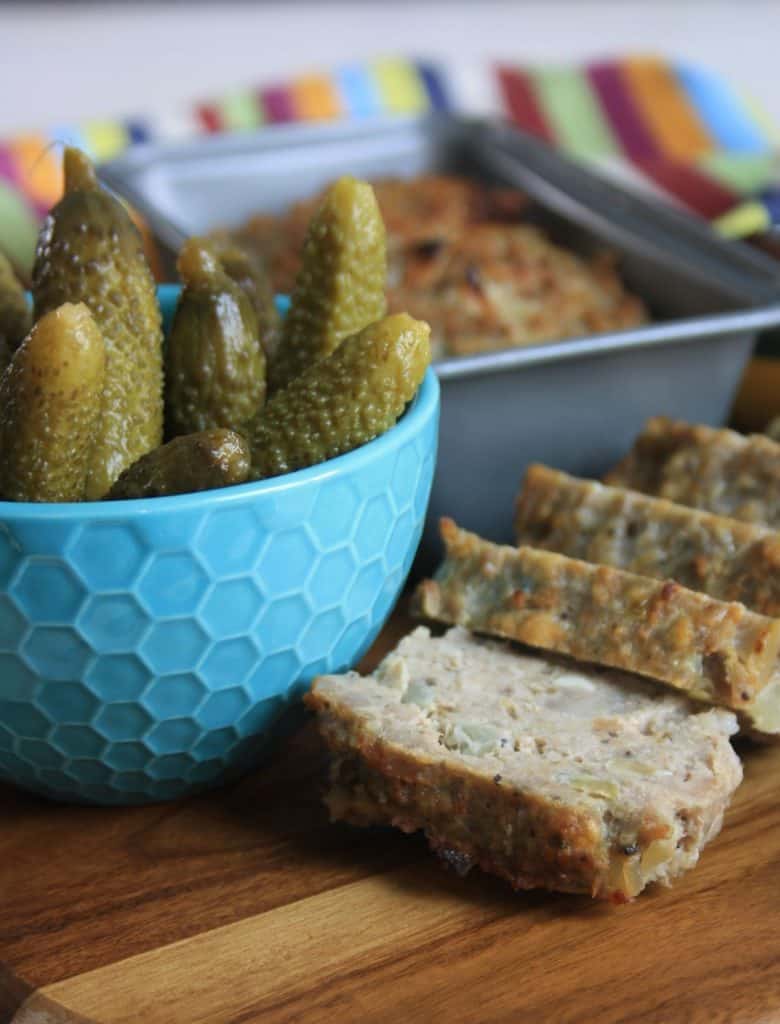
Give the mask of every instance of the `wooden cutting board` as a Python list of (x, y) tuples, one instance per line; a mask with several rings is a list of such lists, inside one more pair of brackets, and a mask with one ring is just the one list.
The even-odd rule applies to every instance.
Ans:
[[(231, 787), (191, 801), (138, 809), (114, 810), (56, 806), (7, 789), (0, 790), (0, 1021), (18, 1024), (211, 1024), (263, 1022), (540, 1022), (717, 1022), (763, 1024), (780, 1019), (780, 748), (744, 748), (746, 775), (720, 837), (705, 851), (699, 866), (670, 889), (658, 889), (621, 908), (592, 903), (584, 898), (520, 892), (475, 872), (463, 880), (439, 868), (421, 840), (384, 830), (364, 831), (329, 825), (318, 795), (324, 760), (310, 725), (268, 767)], [(397, 614), (363, 665), (368, 668), (410, 625)]]

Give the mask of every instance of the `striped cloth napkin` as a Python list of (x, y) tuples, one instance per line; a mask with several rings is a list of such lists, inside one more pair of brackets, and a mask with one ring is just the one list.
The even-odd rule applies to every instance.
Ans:
[(232, 131), (253, 131), (272, 124), (418, 114), (455, 109), (445, 73), (430, 62), (385, 57), (374, 61), (342, 66), (330, 72), (304, 74), (290, 80), (232, 92), (213, 100), (195, 102), (185, 108), (137, 117), (87, 121), (79, 124), (60, 124), (0, 141), (0, 244), (23, 272), (29, 270), (40, 220), (62, 193), (61, 150), (65, 144), (80, 146), (96, 163), (111, 160), (132, 145), (145, 142), (184, 140), (198, 135)]
[(752, 100), (738, 93), (720, 77), (704, 69), (651, 57), (629, 57), (618, 61), (596, 62), (578, 67), (528, 69), (503, 65), (496, 70), (504, 109), (518, 126), (575, 155), (673, 199), (709, 220), (725, 234), (743, 237), (780, 223), (780, 171), (776, 151), (779, 135)]
[(507, 116), (523, 129), (637, 187), (651, 190), (711, 221), (718, 230), (733, 237), (744, 237), (780, 224), (780, 173), (776, 152), (779, 135), (755, 105), (713, 72), (653, 57), (630, 57), (575, 66), (556, 67), (496, 66), (442, 68), (430, 61), (392, 57), (348, 65), (240, 91), (174, 111), (161, 111), (147, 116), (56, 125), (0, 141), (0, 243), (23, 271), (29, 269), (40, 218), (61, 195), (61, 144), (78, 144), (97, 162), (113, 159), (129, 146), (147, 141), (175, 141), (206, 133), (256, 130), (271, 124), (453, 111)]

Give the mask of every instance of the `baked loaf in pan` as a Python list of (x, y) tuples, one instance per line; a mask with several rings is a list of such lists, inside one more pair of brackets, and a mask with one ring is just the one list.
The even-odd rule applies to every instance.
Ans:
[(389, 309), (409, 309), (432, 324), (432, 343), (436, 357), (467, 355), (635, 327), (646, 318), (642, 302), (626, 291), (616, 271), (614, 258), (604, 252), (587, 260), (553, 243), (539, 228), (533, 225), (477, 224), (441, 251), (441, 255), (423, 260), (407, 252), (395, 284), (388, 291)]
[(452, 520), (442, 519), (441, 530), (447, 554), (434, 579), (421, 582), (415, 594), (415, 611), (428, 618), (521, 642), (589, 662), (616, 667), (660, 680), (698, 699), (738, 710), (746, 727), (757, 734), (780, 735), (780, 673), (778, 669), (780, 621), (750, 611), (740, 604), (721, 602), (671, 581), (662, 581), (528, 547), (497, 546), (457, 527)]
[(743, 773), (729, 740), (737, 725), (731, 712), (696, 705), (635, 676), (574, 665), (551, 656), (530, 655), (455, 628), (438, 640), (419, 627), (366, 679), (355, 673), (318, 677), (306, 699), (331, 754), (330, 789), (326, 799), (333, 819), (360, 825), (389, 824), (411, 833), (422, 828), (432, 849), (463, 873), (475, 864), (508, 880), (515, 888), (542, 887), (622, 902), (632, 899), (650, 882), (667, 882), (695, 864), (703, 845), (719, 831), (727, 804)]
[[(644, 302), (625, 287), (611, 252), (581, 254), (564, 247), (531, 221), (530, 201), (522, 192), (448, 175), (430, 174), (407, 179), (379, 179), (372, 184), (386, 226), (388, 254), (388, 312), (404, 311), (431, 323), (433, 358), (472, 354), (635, 327), (648, 320)], [(321, 194), (292, 206), (284, 215), (256, 215), (238, 233), (238, 240), (258, 254), (266, 264), (277, 292), (290, 293), (300, 266), (300, 254), (306, 227), (323, 198)]]
[(529, 467), (515, 509), (516, 543), (542, 548), (594, 563), (599, 563), (654, 578), (673, 579), (689, 589), (702, 591), (722, 601), (736, 601), (766, 616), (780, 616), (780, 534), (757, 526), (627, 490), (576, 478), (539, 464)]
[(690, 424), (660, 416), (649, 420), (628, 454), (604, 479), (607, 484), (629, 488), (718, 514), (780, 530), (780, 443), (764, 435), (742, 435), (730, 430)]

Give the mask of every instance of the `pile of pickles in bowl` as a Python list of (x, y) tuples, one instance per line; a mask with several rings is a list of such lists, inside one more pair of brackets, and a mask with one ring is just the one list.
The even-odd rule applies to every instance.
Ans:
[(280, 320), (262, 268), (231, 241), (190, 239), (178, 254), (179, 289), (156, 288), (138, 233), (121, 202), (102, 188), (82, 152), (65, 150), (65, 194), (43, 224), (32, 277), (32, 310), (7, 265), (0, 266), (0, 778), (58, 799), (114, 804), (170, 799), (196, 791), (252, 767), (300, 718), (300, 697), (314, 675), (353, 666), (379, 632), (406, 578), (420, 537), (433, 475), (438, 427), (438, 386), (430, 368), (429, 326), (404, 314), (385, 316), (385, 230), (370, 186), (346, 177), (333, 185), (312, 219), (288, 313)]

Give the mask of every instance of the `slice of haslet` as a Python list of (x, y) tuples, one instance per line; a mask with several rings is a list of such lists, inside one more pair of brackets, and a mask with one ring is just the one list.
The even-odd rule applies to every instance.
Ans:
[(666, 882), (695, 864), (703, 845), (719, 831), (727, 804), (743, 773), (728, 738), (737, 729), (733, 713), (696, 704), (635, 676), (571, 664), (555, 656), (521, 653), (507, 644), (477, 638), (458, 628), (435, 640), (425, 628), (418, 628), (367, 678), (354, 673), (319, 677), (305, 699), (331, 752), (331, 788), (326, 798), (332, 818), (360, 825), (390, 824), (409, 832), (423, 829), (433, 850), (464, 873), (473, 864), (507, 879), (515, 888), (543, 887), (625, 902), (653, 881)]
[(722, 601), (737, 601), (766, 616), (780, 616), (780, 535), (768, 529), (621, 488), (607, 486), (594, 481), (578, 479), (540, 464), (529, 467), (516, 505), (515, 526), (517, 543), (542, 548), (594, 563), (600, 563), (650, 577), (672, 579), (693, 590), (700, 590)]
[(620, 668), (662, 681), (698, 699), (737, 710), (745, 727), (760, 735), (780, 735), (780, 620), (762, 616), (737, 603), (721, 602), (671, 581), (661, 581), (530, 547), (498, 546), (459, 528), (452, 520), (443, 519), (440, 526), (447, 553), (433, 580), (424, 580), (417, 588), (414, 605), (417, 613), (435, 620), (518, 641), (597, 664)]
[(627, 487), (683, 504), (780, 530), (780, 443), (762, 435), (745, 436), (730, 430), (694, 425), (661, 417), (649, 419), (628, 455), (604, 478), (607, 484)]

